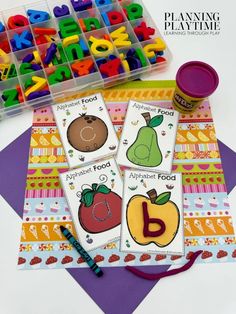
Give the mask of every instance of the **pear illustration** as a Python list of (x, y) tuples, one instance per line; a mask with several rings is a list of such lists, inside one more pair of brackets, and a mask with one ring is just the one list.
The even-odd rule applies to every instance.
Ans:
[(156, 167), (161, 164), (163, 158), (158, 142), (158, 136), (154, 128), (162, 124), (164, 118), (163, 115), (158, 115), (151, 118), (150, 113), (148, 112), (142, 114), (146, 122), (146, 126), (141, 127), (138, 132), (135, 142), (128, 149), (126, 154), (129, 161), (136, 165), (147, 167)]

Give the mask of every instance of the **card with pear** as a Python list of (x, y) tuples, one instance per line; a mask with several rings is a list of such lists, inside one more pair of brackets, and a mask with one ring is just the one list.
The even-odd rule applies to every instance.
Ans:
[(153, 105), (141, 103), (131, 100), (129, 104), (122, 134), (117, 156), (117, 161), (119, 165), (150, 171), (171, 174), (173, 156), (179, 115), (178, 111), (158, 107)]

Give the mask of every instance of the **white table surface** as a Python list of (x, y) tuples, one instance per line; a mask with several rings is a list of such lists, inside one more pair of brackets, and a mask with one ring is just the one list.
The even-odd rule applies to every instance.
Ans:
[[(174, 56), (173, 61), (168, 71), (153, 78), (160, 79), (174, 79), (176, 71), (182, 63), (191, 60), (201, 60), (210, 63), (218, 71), (220, 78), (220, 84), (218, 89), (210, 99), (218, 138), (236, 152), (236, 143), (235, 139), (236, 129), (235, 79), (236, 61), (235, 55), (236, 47), (235, 33), (236, 25), (235, 11), (236, 7), (235, 1), (209, 0), (168, 0), (164, 1), (150, 0), (143, 0), (160, 30), (164, 33), (164, 12), (181, 12), (216, 11), (220, 12), (221, 30), (220, 36), (166, 36), (166, 40)], [(2, 237), (1, 246), (0, 269), (0, 314), (50, 314), (54, 313), (61, 314), (86, 312), (90, 314), (102, 313), (100, 309), (70, 275), (65, 270), (41, 271), (17, 271), (16, 266), (21, 224), (21, 220), (0, 195), (0, 228), (2, 236), (10, 231), (6, 242), (6, 237)], [(207, 313), (222, 314), (230, 314), (235, 313), (236, 301), (235, 297), (236, 265), (232, 263), (221, 264), (195, 265), (191, 270), (178, 276), (167, 278), (160, 281), (138, 307), (135, 312), (136, 314), (147, 313), (160, 313), (171, 314), (175, 313), (190, 314)], [(21, 116), (0, 123), (0, 151), (31, 125), (32, 114), (28, 113)], [(5, 1), (1, 0), (1, 10), (34, 2), (31, 0), (11, 0)], [(236, 188), (229, 194), (234, 221), (236, 221)]]

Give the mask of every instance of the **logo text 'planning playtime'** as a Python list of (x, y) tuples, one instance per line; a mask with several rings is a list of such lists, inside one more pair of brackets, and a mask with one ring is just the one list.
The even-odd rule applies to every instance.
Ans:
[(180, 13), (172, 12), (165, 12), (164, 21), (165, 24), (164, 28), (165, 30), (164, 35), (219, 35), (221, 29), (220, 20), (220, 16), (219, 12), (178, 12)]

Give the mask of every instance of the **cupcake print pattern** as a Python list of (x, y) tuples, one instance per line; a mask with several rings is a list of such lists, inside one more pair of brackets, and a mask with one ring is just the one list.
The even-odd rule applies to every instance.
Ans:
[(94, 262), (101, 266), (102, 265), (104, 264), (104, 256), (98, 254), (98, 256), (97, 254), (94, 258)]
[(185, 197), (183, 201), (183, 205), (184, 209), (188, 209), (190, 206), (190, 201)]
[(205, 261), (205, 262), (209, 262), (212, 261), (213, 254), (212, 253), (212, 252), (207, 251), (203, 251), (202, 256), (201, 254), (201, 259)]
[(143, 254), (141, 255), (139, 260), (141, 260), (139, 261), (143, 263), (142, 264), (146, 265), (150, 264), (151, 259), (151, 255), (147, 254)]
[(182, 256), (178, 255), (172, 255), (171, 257), (171, 261), (176, 264), (180, 263), (179, 262), (182, 258)]
[(167, 259), (167, 255), (165, 255), (157, 254), (155, 258), (155, 260), (159, 263), (165, 263), (166, 259)]
[(56, 213), (60, 210), (60, 206), (58, 202), (56, 200), (54, 203), (50, 205), (50, 210), (52, 213)]
[(23, 269), (24, 268), (26, 263), (26, 259), (21, 257), (19, 257), (18, 260), (18, 269)]
[(36, 213), (41, 214), (44, 212), (45, 208), (45, 206), (43, 202), (42, 202), (38, 204), (35, 209)]
[(48, 268), (55, 268), (57, 264), (58, 260), (56, 257), (52, 256), (50, 256), (46, 261), (46, 266), (47, 264)]
[(73, 262), (73, 258), (70, 256), (66, 256), (62, 259), (61, 264), (62, 264), (66, 267), (71, 267)]
[(217, 254), (217, 259), (218, 259), (222, 262), (223, 262), (227, 261), (228, 257), (228, 253), (227, 252), (223, 250), (219, 250), (219, 252)]
[(121, 257), (115, 254), (113, 254), (109, 257), (108, 262), (112, 264), (114, 265), (112, 266), (117, 265), (115, 266), (119, 265), (120, 258)]
[(32, 209), (30, 203), (28, 202), (26, 202), (24, 206), (23, 212), (24, 214), (28, 214)]
[(194, 203), (196, 208), (203, 208), (203, 207), (205, 203), (205, 201), (200, 197), (196, 199), (195, 198)]
[(127, 254), (124, 259), (124, 262), (128, 264), (129, 265), (134, 265), (136, 257), (134, 256), (136, 255), (131, 254)]
[(85, 260), (81, 257), (80, 257), (77, 259), (77, 263), (80, 265), (85, 263)]
[(215, 208), (217, 208), (219, 204), (219, 201), (215, 198), (217, 197), (213, 197), (208, 200), (210, 207)]
[(33, 269), (39, 269), (41, 265), (42, 259), (38, 257), (33, 257), (35, 258), (31, 259), (30, 264)]

